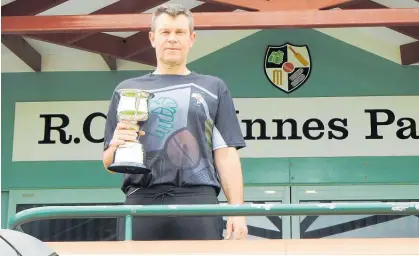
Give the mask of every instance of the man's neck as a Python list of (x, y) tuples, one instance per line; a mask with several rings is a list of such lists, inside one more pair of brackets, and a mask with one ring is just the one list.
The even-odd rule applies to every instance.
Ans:
[(187, 75), (191, 73), (192, 72), (188, 70), (186, 66), (182, 65), (178, 66), (179, 65), (174, 66), (158, 65), (156, 69), (153, 73), (153, 74), (168, 75)]

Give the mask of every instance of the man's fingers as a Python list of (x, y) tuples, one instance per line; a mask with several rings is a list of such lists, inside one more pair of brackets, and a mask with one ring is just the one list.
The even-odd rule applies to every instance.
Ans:
[(136, 133), (134, 133), (134, 135), (118, 134), (115, 136), (115, 139), (121, 141), (121, 140), (124, 141), (136, 141), (137, 139)]
[(228, 221), (227, 223), (226, 230), (226, 234), (225, 239), (228, 240), (231, 238), (232, 230), (232, 226), (233, 226), (231, 222)]
[(241, 234), (242, 232), (240, 231), (243, 231), (239, 228), (235, 228), (234, 233), (234, 239), (236, 240), (240, 240), (241, 238)]
[(234, 240), (240, 240), (240, 230), (236, 229), (234, 231)]
[(246, 238), (247, 234), (246, 228), (244, 227), (243, 227), (239, 229), (234, 232), (234, 236), (236, 240), (244, 240)]
[(227, 222), (225, 239), (243, 240), (246, 239), (248, 232), (246, 223), (244, 218), (236, 217), (229, 217), (228, 221)]
[(123, 120), (117, 124), (117, 127), (114, 133), (113, 141), (112, 144), (118, 147), (119, 146), (125, 144), (125, 142), (134, 142), (138, 140), (138, 136), (146, 135), (145, 134), (145, 132), (140, 130), (140, 126), (129, 121), (125, 121)]
[(127, 135), (130, 136), (137, 136), (137, 132), (133, 130), (118, 130), (116, 133), (117, 136)]
[(126, 142), (123, 140), (119, 140), (113, 139), (110, 144), (116, 147), (118, 147), (125, 144)]
[(131, 123), (125, 122), (119, 122), (117, 125), (117, 129), (120, 130), (133, 130), (135, 131), (139, 129), (140, 128), (139, 125)]
[(122, 130), (118, 131), (115, 135), (115, 137), (117, 137), (121, 139), (122, 138), (124, 137), (122, 136), (127, 136), (135, 138), (138, 136), (142, 136), (145, 135), (145, 132), (141, 130), (137, 132), (130, 130)]
[(121, 136), (119, 135), (124, 134), (134, 136), (141, 136), (145, 135), (145, 132), (140, 130), (141, 127), (139, 125), (127, 122), (122, 121), (117, 124), (117, 128), (115, 132), (115, 135)]

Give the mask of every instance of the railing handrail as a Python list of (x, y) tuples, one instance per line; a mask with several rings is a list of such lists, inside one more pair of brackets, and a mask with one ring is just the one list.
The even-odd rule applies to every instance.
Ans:
[(213, 216), (217, 215), (228, 216), (290, 216), (301, 215), (305, 216), (314, 215), (349, 215), (362, 214), (401, 215), (414, 215), (419, 214), (419, 202), (368, 202), (364, 203), (321, 203), (287, 204), (246, 204), (240, 205), (222, 204), (216, 205), (212, 204), (192, 205), (149, 205), (145, 206), (137, 205), (116, 205), (94, 206), (53, 206), (37, 207), (21, 211), (9, 219), (8, 225), (9, 229), (14, 229), (23, 224), (31, 221), (47, 219), (77, 218), (94, 217), (151, 216)]

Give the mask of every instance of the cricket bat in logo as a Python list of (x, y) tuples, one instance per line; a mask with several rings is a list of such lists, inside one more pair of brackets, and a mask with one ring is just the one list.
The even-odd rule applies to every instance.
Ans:
[(289, 48), (292, 52), (295, 57), (302, 65), (306, 66), (308, 65), (308, 61), (299, 53), (294, 50), (290, 45)]

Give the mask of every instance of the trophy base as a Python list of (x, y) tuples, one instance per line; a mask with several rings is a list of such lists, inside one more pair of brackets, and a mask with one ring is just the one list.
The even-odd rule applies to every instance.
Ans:
[(140, 163), (132, 162), (119, 162), (111, 164), (108, 168), (108, 170), (118, 173), (135, 174), (147, 174), (151, 172), (151, 170), (149, 169), (144, 165)]

